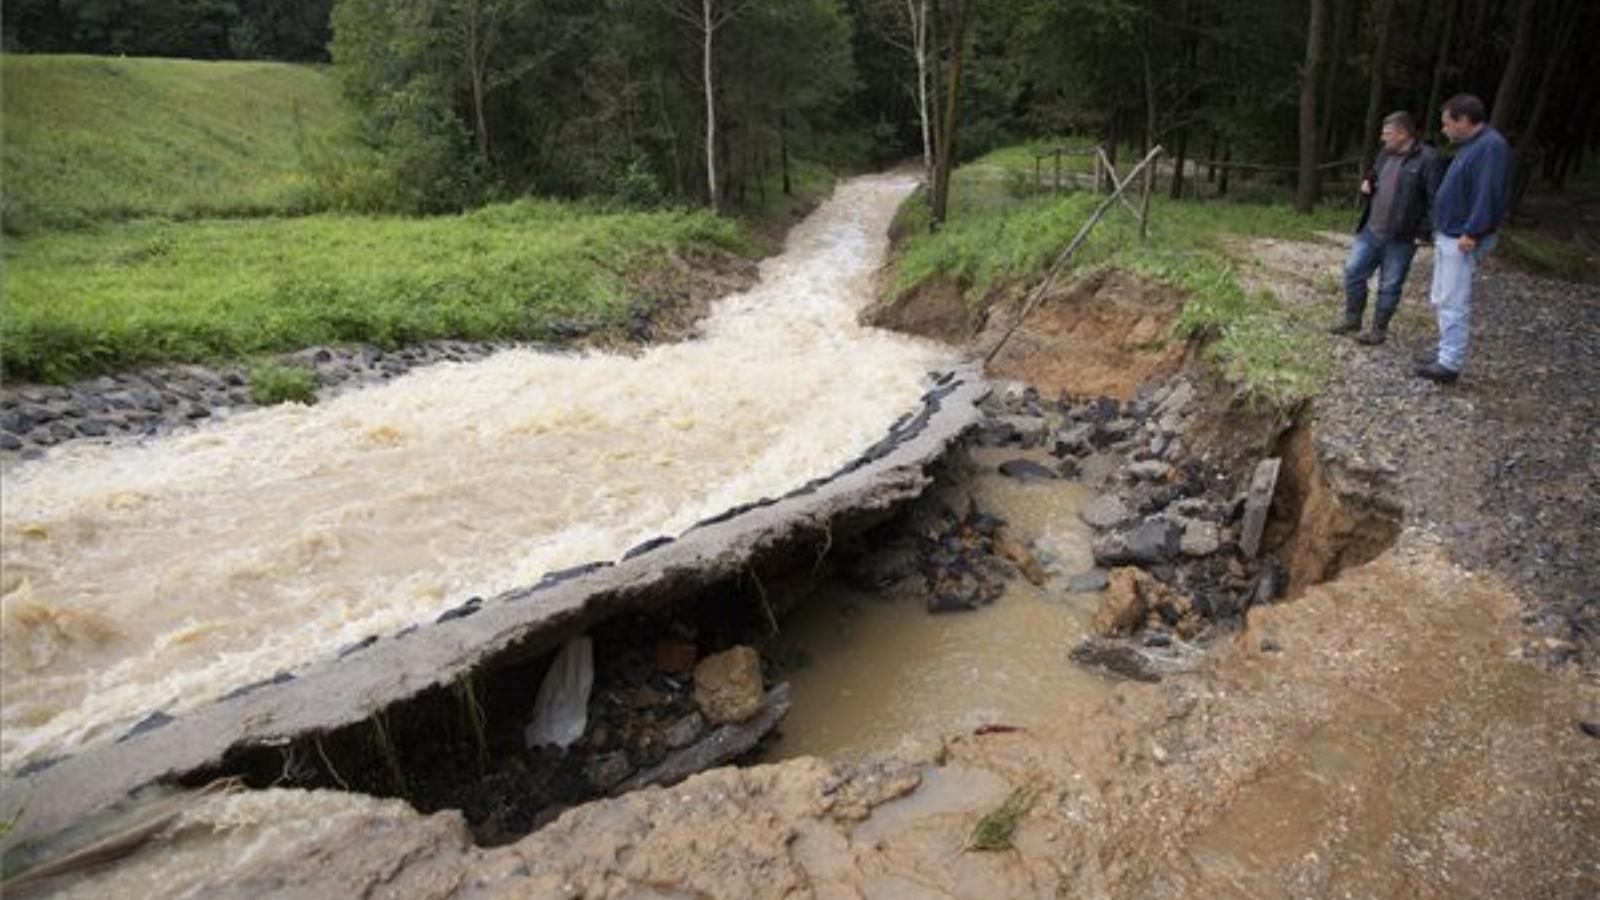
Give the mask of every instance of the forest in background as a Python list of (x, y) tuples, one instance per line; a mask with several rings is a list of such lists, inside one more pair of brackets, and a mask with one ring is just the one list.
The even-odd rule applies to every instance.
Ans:
[(1409, 109), (1436, 135), (1436, 106), (1457, 91), (1479, 94), (1519, 150), (1520, 183), (1559, 187), (1582, 166), (1600, 131), (1600, 92), (1586, 89), (1584, 54), (1600, 36), (1600, 5), (1583, 0), (742, 0), (18, 0), (7, 5), (4, 36), (7, 50), (331, 61), (360, 116), (362, 145), (382, 162), (375, 178), (370, 156), (324, 167), (331, 208), (442, 211), (515, 195), (604, 195), (643, 205), (676, 200), (739, 206), (783, 185), (796, 157), (858, 167), (921, 156), (939, 189), (950, 164), (1029, 137), (1092, 135), (1111, 148), (1166, 146), (1171, 195), (1181, 196), (1195, 160), (1228, 161), (1236, 175), (1295, 189), (1302, 209), (1317, 200), (1325, 175), (1347, 178), (1370, 152), (1381, 115)]

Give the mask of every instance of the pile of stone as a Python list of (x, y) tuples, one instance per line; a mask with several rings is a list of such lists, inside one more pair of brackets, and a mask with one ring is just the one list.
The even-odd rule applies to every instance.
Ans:
[(657, 640), (649, 653), (603, 640), (598, 652), (601, 659), (588, 705), (588, 720), (582, 737), (568, 748), (535, 747), (495, 759), (487, 773), (464, 784), (440, 785), (445, 794), (424, 800), (424, 806), (460, 807), (481, 844), (504, 843), (538, 828), (572, 805), (650, 785), (667, 785), (750, 752), (777, 725), (789, 708), (788, 684), (766, 687), (762, 660), (755, 650), (743, 644), (702, 657), (695, 642), (670, 637)]
[[(47, 448), (80, 440), (102, 441), (146, 437), (185, 428), (212, 417), (254, 408), (257, 404), (249, 370), (238, 366), (215, 368), (197, 365), (175, 365), (94, 378), (69, 385), (10, 384), (0, 388), (0, 455), (29, 459), (41, 456)], [(315, 376), (319, 396), (325, 398), (346, 389), (391, 379), (414, 369), (446, 361), (476, 361), (510, 345), (481, 342), (432, 341), (389, 352), (370, 345), (315, 347), (284, 356), (281, 363), (305, 368)]]
[(987, 445), (1046, 449), (1058, 462), (1053, 468), (1022, 460), (1015, 461), (1015, 477), (1076, 477), (1092, 469), (1106, 472), (1100, 495), (1080, 511), (1080, 518), (1094, 529), (1094, 568), (1070, 575), (1065, 584), (1073, 592), (1106, 591), (1094, 624), (1095, 636), (1074, 651), (1073, 659), (1125, 676), (1149, 680), (1193, 667), (1192, 644), (1234, 624), (1248, 607), (1276, 599), (1286, 583), (1281, 566), (1270, 556), (1256, 557), (1265, 507), (1253, 508), (1249, 486), (1189, 455), (1185, 443), (1200, 409), (1194, 382), (1182, 376), (1140, 392), (1133, 400), (1045, 401), (1033, 389), (1017, 385), (995, 393), (979, 440)]

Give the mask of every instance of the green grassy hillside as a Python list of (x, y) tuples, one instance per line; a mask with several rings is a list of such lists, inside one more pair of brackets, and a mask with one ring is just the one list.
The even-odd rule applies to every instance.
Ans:
[(6, 336), (4, 373), (7, 378), (64, 380), (164, 361), (211, 361), (340, 341), (364, 341), (390, 346), (433, 338), (540, 339), (555, 337), (558, 323), (579, 323), (600, 333), (626, 326), (637, 282), (676, 271), (668, 256), (718, 250), (754, 254), (738, 222), (702, 211), (612, 212), (561, 202), (527, 200), (489, 206), (464, 215), (421, 218), (321, 214), (301, 217), (183, 222), (142, 221), (10, 241), (0, 279), (0, 329)]
[(78, 56), (0, 56), (0, 105), (3, 109), (3, 220), (6, 231), (14, 234), (144, 216), (187, 218), (305, 212), (313, 205), (313, 193), (302, 164), (302, 146), (349, 136), (351, 119), (328, 68), (263, 62), (218, 62)]

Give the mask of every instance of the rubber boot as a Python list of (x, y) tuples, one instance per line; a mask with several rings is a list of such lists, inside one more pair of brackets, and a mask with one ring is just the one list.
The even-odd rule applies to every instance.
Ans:
[(1375, 314), (1372, 326), (1357, 338), (1359, 343), (1369, 346), (1383, 345), (1386, 339), (1388, 325), (1393, 313), (1389, 312), (1378, 311)]

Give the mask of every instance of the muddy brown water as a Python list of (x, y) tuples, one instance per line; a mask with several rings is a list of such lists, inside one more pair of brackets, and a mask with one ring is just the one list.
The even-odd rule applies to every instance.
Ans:
[(1091, 531), (1076, 514), (1095, 494), (1080, 481), (1022, 481), (997, 474), (997, 463), (1020, 456), (1016, 449), (973, 448), (975, 472), (968, 485), (980, 509), (1006, 519), (1008, 532), (1040, 549), (1051, 578), (1038, 587), (1018, 575), (992, 605), (968, 612), (928, 613), (915, 576), (885, 591), (870, 594), (839, 587), (811, 599), (785, 622), (785, 638), (808, 653), (811, 664), (790, 676), (794, 702), (773, 752), (780, 758), (814, 755), (832, 758), (860, 758), (894, 749), (906, 736), (931, 736), (1001, 724), (1048, 736), (1073, 727), (1075, 720), (1107, 698), (1110, 682), (1071, 663), (1066, 653), (1085, 636), (1099, 599), (1097, 595), (1067, 592), (1064, 577), (1092, 566)]
[(352, 643), (429, 621), (466, 600), (532, 584), (545, 572), (595, 560), (614, 560), (632, 546), (834, 471), (876, 440), (925, 390), (926, 375), (952, 355), (939, 345), (860, 326), (855, 319), (886, 252), (888, 220), (915, 182), (897, 175), (851, 180), (791, 234), (784, 253), (763, 263), (759, 285), (716, 305), (698, 340), (653, 348), (637, 356), (506, 351), (474, 364), (442, 364), (311, 407), (275, 406), (139, 445), (78, 446), (5, 468), (0, 514), (0, 613), (2, 620), (0, 762), (6, 768), (109, 739), (154, 709), (176, 715), (248, 683), (327, 657)]

